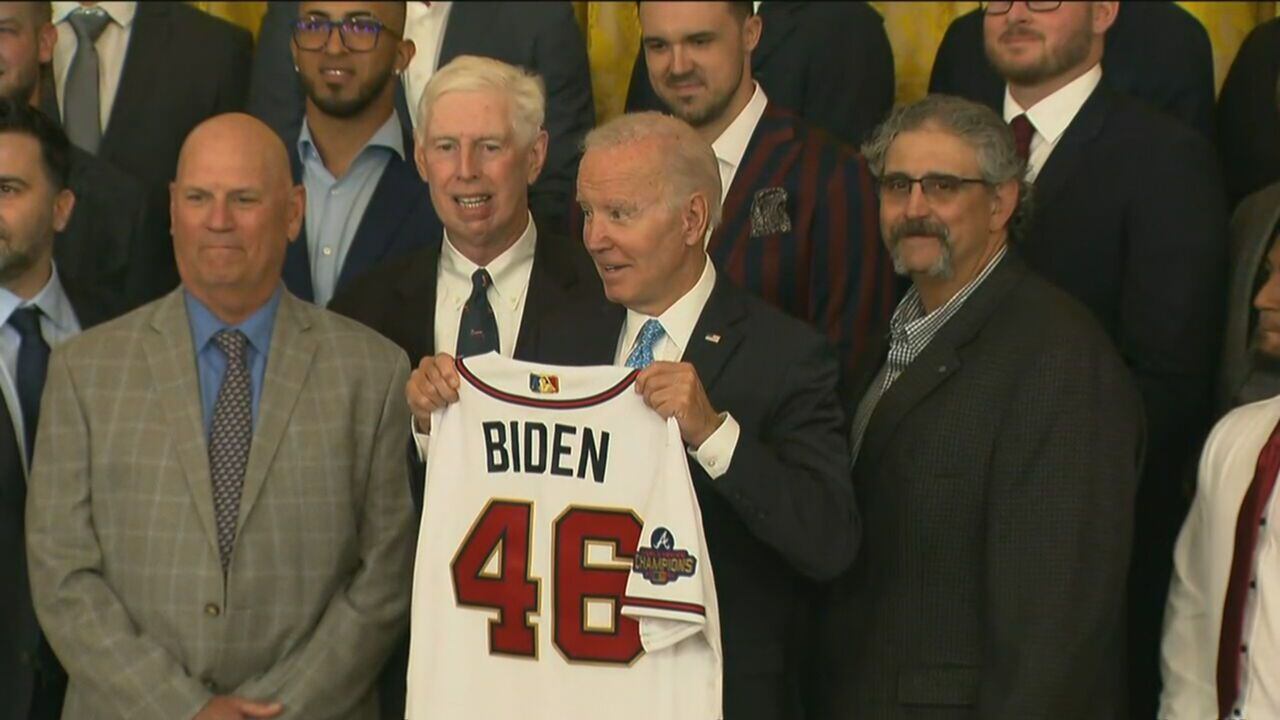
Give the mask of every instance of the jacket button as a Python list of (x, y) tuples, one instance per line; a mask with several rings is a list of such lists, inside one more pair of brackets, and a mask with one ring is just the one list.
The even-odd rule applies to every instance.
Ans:
[(214, 603), (210, 603), (205, 606), (204, 611), (207, 616), (212, 617), (218, 617), (220, 614), (220, 607)]

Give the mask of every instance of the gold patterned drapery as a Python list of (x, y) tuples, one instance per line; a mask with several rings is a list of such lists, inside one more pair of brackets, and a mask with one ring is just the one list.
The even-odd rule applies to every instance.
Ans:
[[(634, 59), (639, 47), (639, 27), (634, 1), (574, 2), (576, 16), (586, 36), (598, 120), (602, 121), (620, 113), (624, 106)], [(935, 51), (947, 26), (956, 16), (977, 7), (978, 2), (910, 2), (883, 0), (871, 3), (883, 16), (894, 52), (897, 81), (897, 99), (900, 103), (917, 99), (925, 93)], [(1219, 87), (1243, 39), (1254, 26), (1277, 15), (1277, 2), (1203, 2), (1179, 2), (1205, 25), (1213, 45), (1215, 76)], [(256, 33), (266, 2), (192, 2), (195, 6), (248, 28)]]

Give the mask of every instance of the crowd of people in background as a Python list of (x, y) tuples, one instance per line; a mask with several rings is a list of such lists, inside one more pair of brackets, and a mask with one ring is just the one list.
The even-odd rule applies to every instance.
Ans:
[(270, 2), (257, 36), (181, 2), (0, 2), (0, 512), (0, 720), (71, 718), (411, 718), (410, 590), (434, 413), (458, 399), (454, 359), (484, 353), (556, 365), (627, 365), (641, 369), (645, 403), (679, 425), (716, 573), (726, 720), (969, 718), (1266, 718), (1280, 716), (1280, 614), (1269, 512), (1280, 452), (1280, 17), (1247, 38), (1216, 101), (1207, 32), (1176, 3), (989, 1), (952, 22), (935, 57), (927, 98), (895, 107), (893, 54), (879, 14), (864, 2), (639, 2), (642, 40), (622, 117), (596, 124), (586, 48), (569, 2)]

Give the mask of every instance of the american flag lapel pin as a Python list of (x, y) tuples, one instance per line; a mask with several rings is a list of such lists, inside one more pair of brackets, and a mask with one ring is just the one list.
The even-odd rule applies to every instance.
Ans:
[(706, 340), (712, 343), (717, 344), (721, 341), (721, 337), (719, 334), (712, 333), (705, 336), (705, 340)]

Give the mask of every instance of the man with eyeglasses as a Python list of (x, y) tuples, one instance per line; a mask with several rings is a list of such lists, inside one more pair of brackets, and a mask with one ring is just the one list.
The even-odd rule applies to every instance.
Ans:
[(1208, 429), (1226, 296), (1227, 220), (1223, 185), (1215, 152), (1204, 136), (1112, 88), (1103, 64), (1105, 35), (1118, 16), (1130, 8), (1115, 2), (1066, 2), (1053, 9), (1035, 2), (987, 3), (984, 19), (985, 54), (1005, 81), (1003, 117), (1012, 126), (1021, 154), (1028, 158), (1028, 179), (1034, 183), (1035, 205), (1023, 255), (1030, 267), (1089, 307), (1120, 350), (1139, 387), (1149, 425), (1148, 448), (1136, 506), (1134, 550), (1129, 582), (1129, 647), (1132, 717), (1152, 718), (1159, 689), (1158, 656), (1161, 621), (1172, 564), (1173, 545), (1187, 508), (1196, 454)]
[(1123, 598), (1143, 429), (1139, 399), (1128, 371), (1098, 324), (1080, 304), (1030, 271), (1017, 252), (1028, 204), (1023, 164), (1008, 128), (989, 108), (950, 96), (933, 96), (896, 110), (863, 149), (879, 181), (881, 230), (897, 271), (913, 283), (893, 315), (886, 359), (863, 390), (851, 433), (854, 489), (864, 522), (862, 547), (852, 569), (832, 586), (820, 614), (813, 717), (834, 720), (892, 720), (925, 717), (1112, 720), (1123, 708)]
[(405, 255), (439, 239), (441, 225), (412, 159), (413, 139), (404, 130), (395, 108), (396, 81), (415, 54), (414, 44), (403, 39), (405, 11), (403, 2), (300, 2), (292, 36), (292, 53), (306, 98), (306, 112), (299, 135), (288, 143), (295, 177), (307, 190), (306, 218), (301, 236), (290, 245), (283, 274), (286, 285), (295, 295), (325, 307), (337, 291), (382, 261)]

